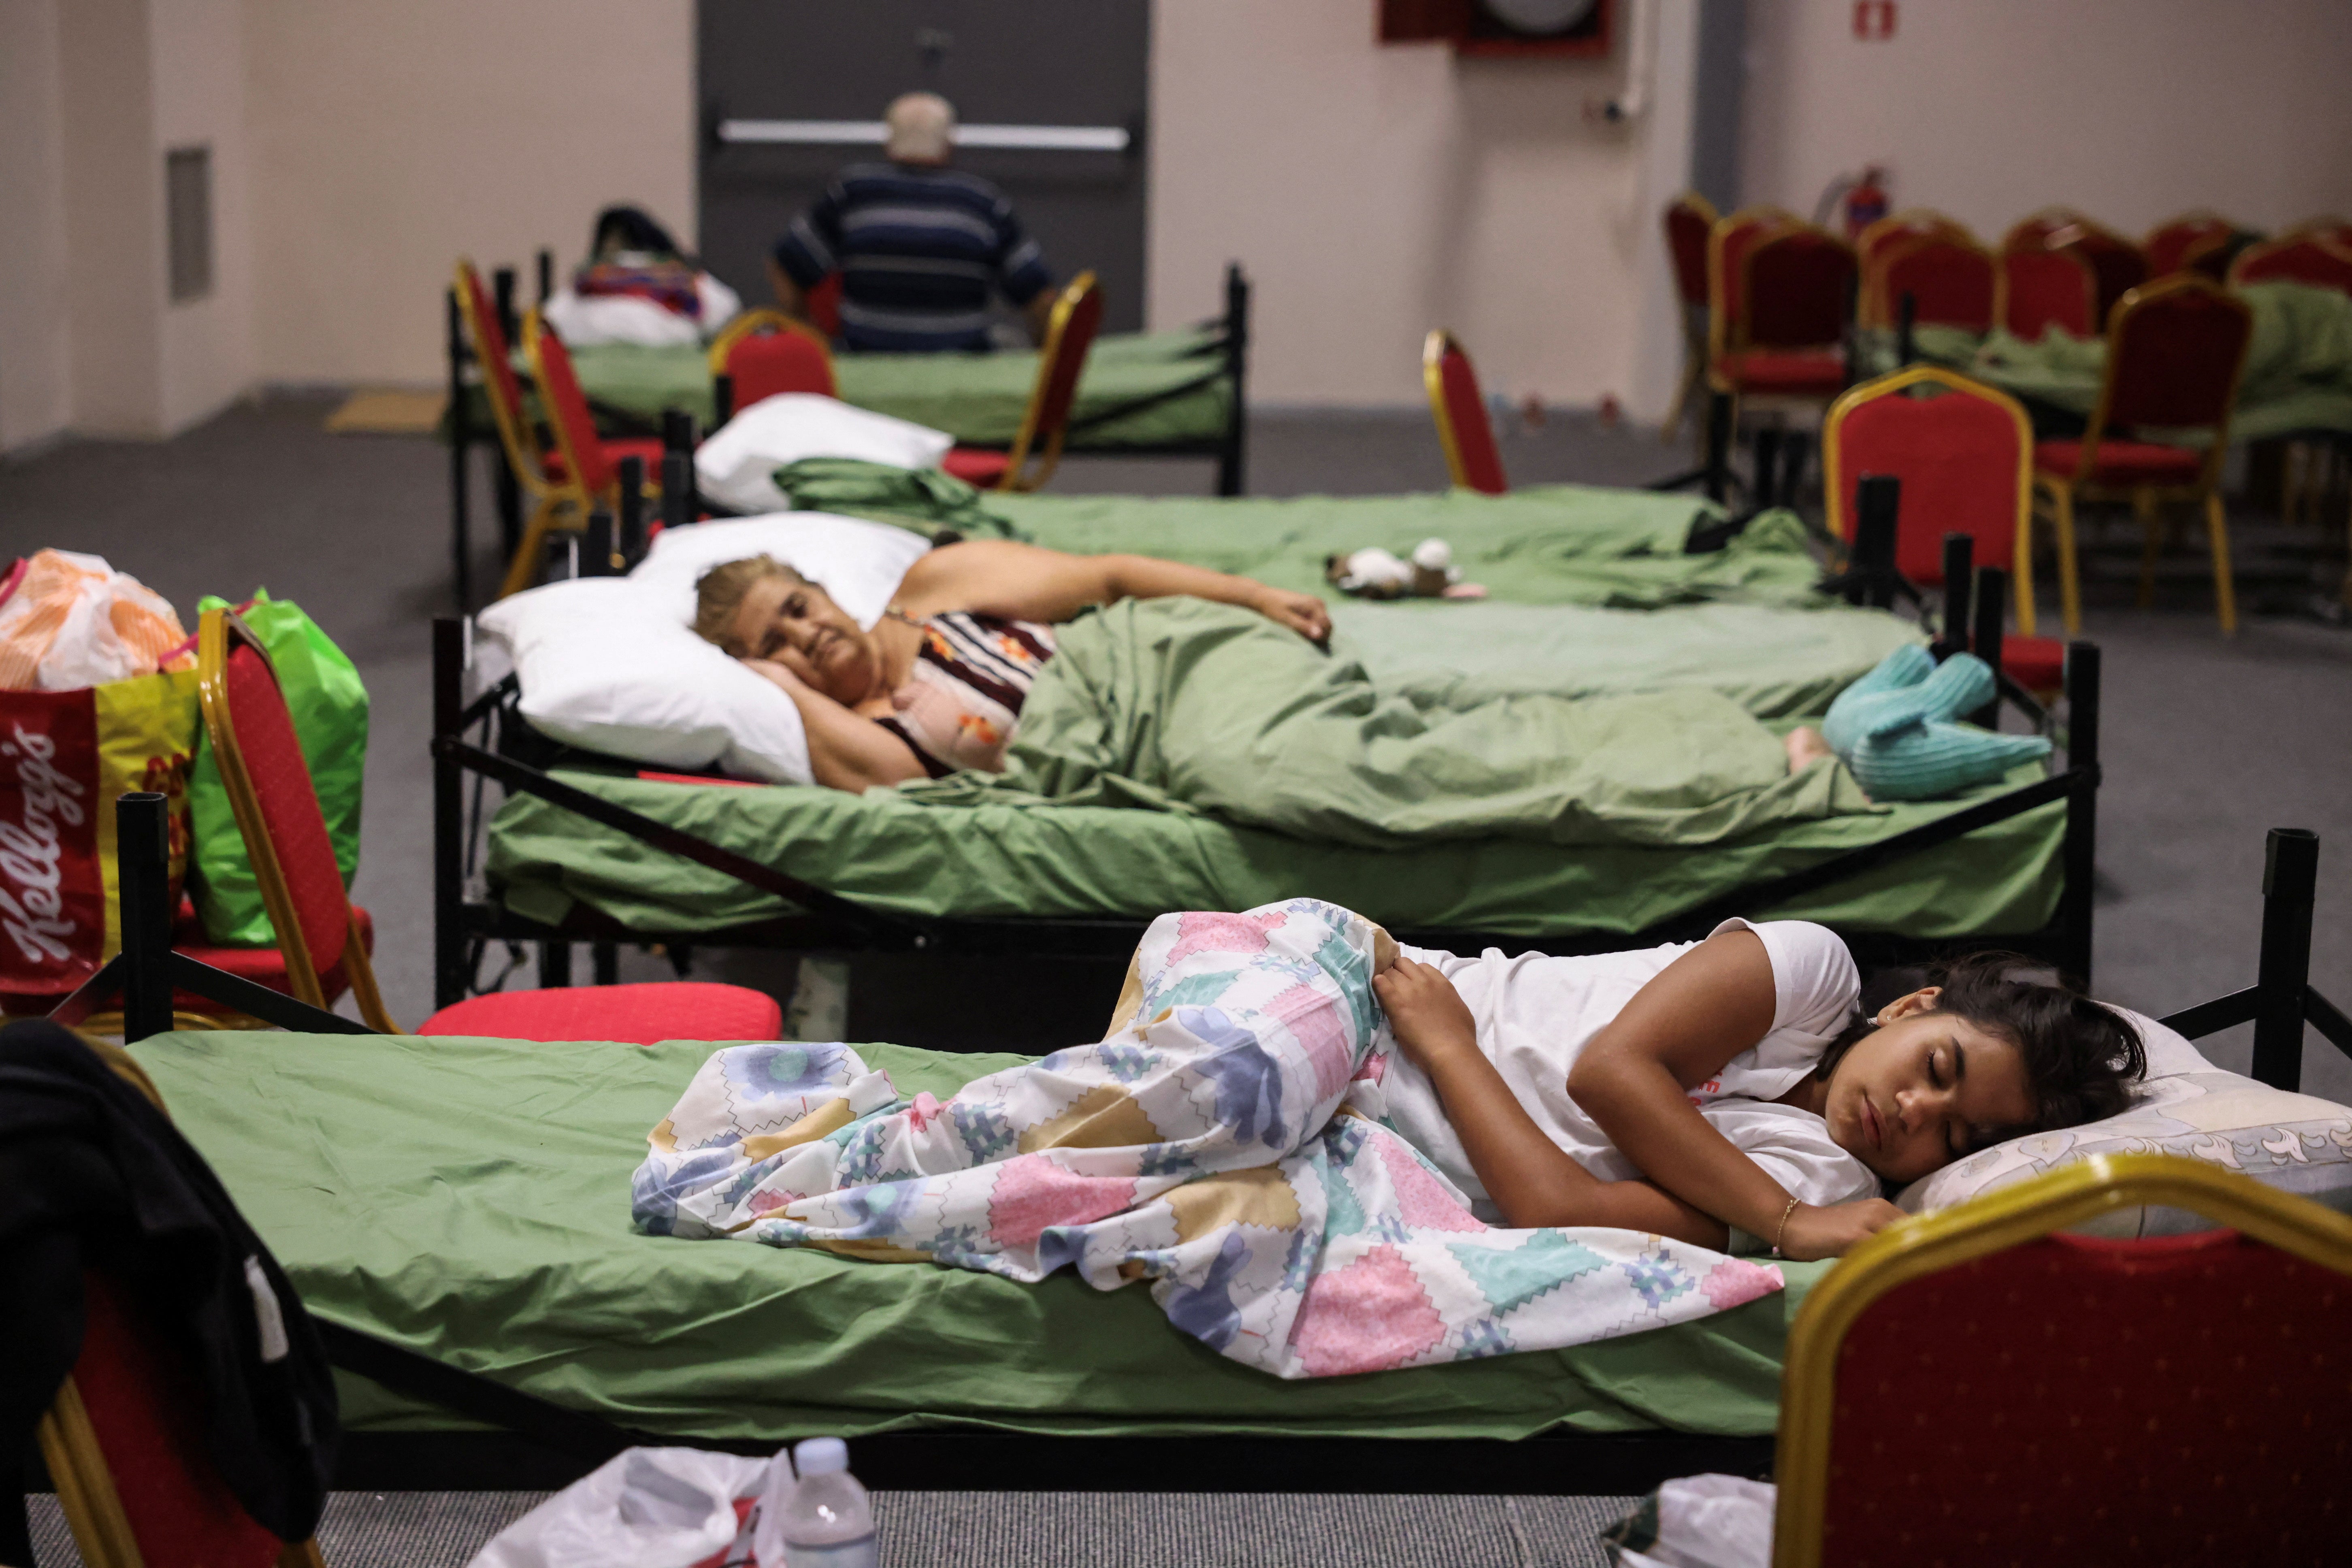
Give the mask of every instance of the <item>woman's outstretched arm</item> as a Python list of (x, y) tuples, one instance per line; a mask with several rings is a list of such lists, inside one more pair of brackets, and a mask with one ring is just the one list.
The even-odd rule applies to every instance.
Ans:
[(1316, 596), (1276, 588), (1249, 578), (1137, 554), (1076, 555), (1008, 541), (965, 541), (934, 551), (916, 562), (900, 585), (900, 598), (918, 615), (956, 608), (1012, 618), (1059, 622), (1091, 605), (1134, 598), (1186, 595), (1255, 610), (1320, 645), (1331, 631), (1328, 607)]
[(818, 784), (855, 794), (922, 776), (925, 771), (908, 744), (887, 729), (813, 688), (782, 662), (748, 658), (741, 662), (783, 689), (800, 710), (807, 740), (813, 777)]

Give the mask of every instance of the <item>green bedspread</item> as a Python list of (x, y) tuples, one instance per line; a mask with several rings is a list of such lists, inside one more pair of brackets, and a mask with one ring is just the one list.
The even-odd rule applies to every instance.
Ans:
[[(1783, 1265), (1790, 1289), (1693, 1323), (1576, 1348), (1423, 1369), (1286, 1384), (1238, 1365), (1168, 1326), (1142, 1289), (1097, 1292), (1065, 1272), (1034, 1287), (959, 1268), (861, 1262), (817, 1252), (692, 1245), (635, 1234), (629, 1224), (629, 1181), (653, 1127), (713, 1047), (190, 1032), (159, 1036), (134, 1047), (181, 1128), (214, 1167), (313, 1312), (566, 1405), (667, 1436), (764, 1442), (958, 1424), (1061, 1435), (1249, 1434), (1518, 1437), (1550, 1429), (1761, 1435), (1773, 1430), (1786, 1323), (1827, 1264)], [(948, 1095), (963, 1082), (1023, 1058), (948, 1055), (885, 1045), (858, 1047), (904, 1091)], [(355, 1430), (444, 1428), (468, 1424), (341, 1373), (345, 1425)]]
[[(2250, 284), (2238, 290), (2252, 310), (2252, 335), (2230, 432), (2232, 440), (2260, 440), (2305, 430), (2352, 431), (2352, 298), (2337, 291), (2286, 281)], [(2030, 342), (1998, 328), (1980, 341), (1948, 330), (1921, 330), (1916, 341), (1920, 355), (1960, 369), (2020, 395), (2076, 415), (2089, 416), (2097, 403), (2105, 363), (2105, 341), (2076, 339), (2054, 330)], [(1892, 334), (1878, 338), (1874, 349), (1884, 368), (1893, 368)]]
[[(1118, 449), (1211, 442), (1223, 435), (1234, 391), (1224, 375), (1218, 335), (1210, 330), (1103, 335), (1093, 343), (1077, 393), (1067, 445), (1073, 450)], [(967, 354), (841, 353), (834, 359), (838, 395), (847, 402), (947, 432), (962, 444), (1004, 447), (1016, 434), (1036, 380), (1038, 358), (1034, 350)], [(593, 403), (652, 419), (671, 407), (691, 411), (707, 428), (714, 412), (707, 349), (698, 345), (651, 348), (623, 343), (576, 347), (571, 352), (582, 386)], [(1151, 398), (1162, 400), (1106, 420), (1111, 412)]]
[(1121, 806), (1213, 816), (1304, 840), (1386, 849), (1438, 842), (1510, 840), (1557, 846), (1706, 846), (1786, 824), (1874, 811), (1841, 766), (1790, 773), (1780, 737), (1727, 697), (1699, 688), (1567, 698), (1543, 691), (1496, 691), (1469, 677), (1376, 685), (1344, 641), (1327, 652), (1250, 610), (1184, 597), (1120, 602), (1058, 627), (1058, 649), (1028, 694), (1004, 773), (961, 773), (900, 786), (907, 798), (966, 807), (997, 800), (1049, 808)]

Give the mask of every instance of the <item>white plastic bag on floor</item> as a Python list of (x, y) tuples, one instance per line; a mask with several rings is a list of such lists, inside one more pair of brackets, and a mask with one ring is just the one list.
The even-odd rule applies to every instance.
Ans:
[(530, 1511), (488, 1543), (471, 1561), (467, 1568), (751, 1568), (755, 1506), (766, 1484), (772, 1461), (689, 1447), (630, 1448)]
[(1777, 1489), (1771, 1484), (1720, 1474), (1707, 1474), (1666, 1482), (1645, 1500), (1640, 1510), (1602, 1534), (1601, 1542), (1619, 1568), (1769, 1568), (1772, 1552)]

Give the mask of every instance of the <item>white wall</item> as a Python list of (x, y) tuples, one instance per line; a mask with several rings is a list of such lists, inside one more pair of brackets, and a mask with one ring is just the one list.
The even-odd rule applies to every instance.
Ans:
[(437, 382), (443, 376), (443, 298), (455, 260), (468, 253), (486, 271), (502, 262), (522, 268), (527, 294), (533, 251), (551, 244), (567, 266), (585, 249), (594, 212), (615, 200), (643, 204), (684, 237), (695, 233), (695, 64), (691, 0), (402, 0), (398, 3), (245, 0), (257, 289), (254, 335), (257, 375), (271, 382)]
[(71, 420), (68, 275), (58, 0), (0, 0), (0, 212), (10, 216), (0, 228), (0, 453), (54, 438)]
[(2042, 205), (2064, 203), (2135, 237), (2184, 209), (2210, 206), (2254, 227), (2273, 228), (2317, 212), (2352, 207), (2352, 5), (2336, 0), (1902, 0), (1895, 38), (1868, 43), (1852, 37), (1852, 0), (1748, 0), (1749, 58), (1742, 151), (1742, 200), (1775, 203), (1806, 215), (1832, 177), (1869, 161), (1891, 164), (1895, 205), (1939, 207), (1993, 242), (2014, 221)]
[(1447, 326), (1469, 347), (1490, 389), (1586, 405), (1631, 389), (1642, 342), (1638, 309), (1655, 210), (1672, 192), (1648, 189), (1641, 143), (1649, 132), (1587, 122), (1584, 104), (1619, 90), (1625, 47), (1611, 61), (1458, 59), (1442, 45), (1380, 46), (1370, 0), (1164, 0), (1154, 8), (1149, 310), (1153, 325), (1171, 326), (1214, 312), (1223, 262), (1241, 259), (1255, 281), (1252, 395), (1267, 403), (1392, 405), (1420, 399), (1420, 341), (1430, 327)]

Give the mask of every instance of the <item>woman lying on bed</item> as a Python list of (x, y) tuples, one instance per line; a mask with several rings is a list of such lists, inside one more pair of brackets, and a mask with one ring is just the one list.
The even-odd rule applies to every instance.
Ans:
[(968, 541), (932, 550), (909, 567), (882, 620), (866, 631), (818, 585), (766, 555), (727, 563), (698, 580), (696, 631), (782, 687), (802, 711), (815, 782), (851, 792), (964, 768), (1002, 771), (1026, 690), (1055, 648), (1054, 626), (1088, 607), (1124, 599), (1184, 595), (1254, 609), (1318, 645), (1330, 636), (1330, 616), (1322, 600), (1237, 576), (1139, 555), (1077, 556), (1007, 541)]
[[(696, 631), (783, 689), (801, 710), (815, 783), (852, 793), (966, 768), (1002, 773), (1029, 686), (1056, 648), (1053, 627), (1092, 605), (1180, 595), (1251, 608), (1320, 647), (1331, 635), (1329, 611), (1319, 598), (1214, 571), (1133, 554), (1078, 556), (1009, 541), (968, 541), (932, 550), (909, 567), (883, 618), (866, 631), (818, 584), (767, 555), (722, 563), (698, 579)], [(1792, 773), (1831, 754), (1816, 729), (1791, 731), (1785, 742)]]
[(1734, 1228), (1799, 1260), (1834, 1256), (1904, 1215), (1880, 1196), (1979, 1148), (2013, 1137), (2118, 1113), (2146, 1063), (2137, 1032), (2116, 1014), (2074, 992), (2006, 977), (2027, 960), (1984, 953), (1942, 967), (1934, 983), (1862, 1016), (1856, 969), (1841, 940), (1816, 923), (1732, 921), (1698, 944), (1581, 958), (1401, 952), (1372, 982), (1405, 1059), (1391, 1064), (1382, 1084), (1390, 1123), (1509, 1226), (1600, 1226), (1652, 1232), (1721, 1249)]

